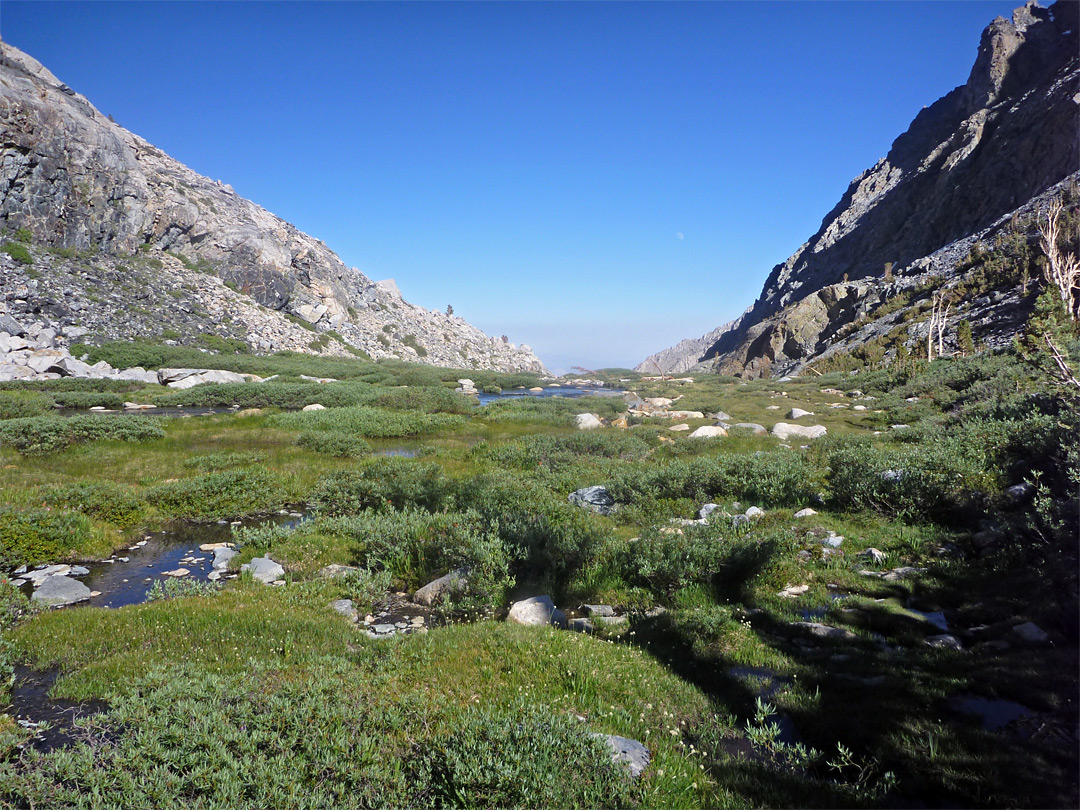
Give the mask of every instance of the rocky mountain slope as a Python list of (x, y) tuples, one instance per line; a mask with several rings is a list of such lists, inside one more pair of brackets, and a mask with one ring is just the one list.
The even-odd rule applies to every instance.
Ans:
[[(1018, 222), (1023, 219), (1029, 239), (1035, 230), (1030, 201), (1055, 186), (1063, 197), (1080, 167), (1078, 94), (1080, 5), (1062, 0), (1046, 10), (1031, 2), (1015, 11), (1011, 21), (998, 17), (984, 31), (968, 81), (920, 112), (882, 160), (856, 178), (814, 236), (787, 261), (773, 268), (757, 301), (743, 317), (706, 348), (692, 340), (683, 351), (661, 352), (673, 372), (702, 363), (721, 372), (750, 376), (798, 370), (830, 348), (843, 331), (849, 338), (851, 325), (906, 290), (935, 286), (940, 275), (956, 277), (976, 240), (1001, 233), (1004, 222), (1012, 223), (1011, 233), (1018, 233)], [(1029, 291), (1025, 282), (1022, 297), (1007, 293), (980, 321), (988, 335), (1016, 330), (1023, 321), (1015, 309)], [(914, 346), (926, 333), (926, 325), (901, 339)], [(956, 333), (958, 314), (955, 310), (946, 332)]]
[(219, 345), (237, 339), (257, 351), (291, 350), (339, 354), (363, 352), (374, 358), (392, 357), (462, 368), (546, 371), (529, 347), (485, 335), (459, 317), (408, 304), (391, 281), (377, 283), (342, 262), (326, 245), (236, 194), (230, 186), (199, 175), (110, 120), (30, 56), (0, 42), (0, 229), (26, 247), (18, 255), (0, 254), (3, 310), (21, 322), (38, 321), (63, 333), (73, 330), (94, 340), (142, 337)]

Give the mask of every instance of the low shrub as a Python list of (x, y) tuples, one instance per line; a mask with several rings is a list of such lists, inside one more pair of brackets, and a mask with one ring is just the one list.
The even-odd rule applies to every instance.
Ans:
[(146, 516), (146, 504), (142, 497), (132, 488), (108, 481), (84, 481), (72, 484), (47, 488), (41, 492), (41, 499), (45, 505), (76, 511), (109, 523), (121, 528), (128, 528), (141, 522)]
[(178, 598), (192, 596), (208, 596), (220, 592), (219, 583), (190, 579), (180, 579), (170, 578), (166, 580), (157, 579), (146, 593), (145, 601), (149, 602), (164, 599)]
[(638, 504), (667, 499), (687, 498), (699, 504), (715, 498), (733, 498), (767, 506), (804, 505), (817, 491), (822, 475), (805, 457), (797, 453), (776, 451), (747, 454), (729, 454), (681, 459), (662, 465), (619, 469), (608, 484), (608, 489), (617, 502)]
[(32, 265), (34, 260), (26, 246), (18, 242), (6, 241), (0, 245), (0, 250), (8, 254), (18, 263), (24, 265)]
[(357, 468), (334, 472), (320, 479), (312, 492), (311, 503), (318, 513), (329, 516), (356, 514), (366, 509), (402, 509), (411, 506), (435, 512), (445, 505), (450, 494), (450, 481), (437, 463), (422, 463), (399, 458), (376, 458)]
[(360, 458), (370, 453), (372, 448), (370, 443), (359, 437), (342, 431), (306, 431), (297, 438), (297, 445), (310, 451), (340, 458)]
[(442, 575), (463, 566), (470, 570), (467, 593), (452, 596), (452, 601), (458, 605), (471, 601), (477, 607), (492, 607), (500, 604), (511, 583), (508, 573), (509, 561), (502, 541), (494, 533), (486, 531), (479, 515), (475, 511), (431, 513), (415, 508), (408, 508), (401, 511), (392, 510), (316, 520), (311, 530), (317, 533), (347, 538), (354, 549), (355, 561), (360, 566), (376, 571), (387, 571), (404, 589), (413, 590)]
[(71, 550), (91, 539), (94, 533), (90, 519), (80, 513), (44, 508), (20, 508), (0, 506), (0, 568), (13, 568), (19, 566), (55, 562)]
[(475, 511), (481, 516), (487, 529), (498, 533), (515, 563), (515, 569), (520, 576), (553, 578), (556, 583), (561, 583), (594, 556), (604, 537), (602, 530), (584, 511), (532, 481), (507, 473), (495, 473), (471, 477), (458, 484), (454, 500), (461, 506)]
[(129, 398), (113, 392), (73, 391), (69, 392), (55, 392), (50, 395), (57, 405), (64, 408), (80, 408), (103, 407), (111, 409), (122, 408), (124, 400)]
[(428, 787), (419, 798), (437, 807), (515, 807), (521, 808), (574, 807), (601, 808), (628, 807), (637, 803), (631, 781), (612, 760), (610, 750), (584, 730), (581, 723), (569, 716), (523, 703), (509, 708), (470, 707), (457, 723), (454, 731), (445, 738), (433, 740), (411, 765), (413, 782)]
[[(8, 629), (24, 617), (32, 614), (32, 605), (29, 598), (4, 574), (0, 574), (0, 631)], [(3, 692), (4, 683), (4, 673), (0, 668), (0, 696)], [(0, 664), (3, 658), (2, 650), (0, 650)], [(0, 644), (4, 643), (1, 639)]]
[(594, 396), (575, 398), (522, 396), (495, 400), (476, 410), (476, 416), (491, 422), (529, 422), (559, 426), (573, 426), (575, 415), (586, 412), (594, 413), (602, 418), (611, 419), (626, 411), (627, 405), (621, 397), (598, 397)]
[(435, 413), (399, 412), (376, 407), (358, 406), (277, 415), (270, 418), (269, 424), (275, 427), (294, 430), (343, 432), (370, 438), (406, 438), (461, 427), (465, 424), (464, 418), (458, 415)]
[(42, 416), (7, 420), (0, 423), (0, 444), (12, 446), (22, 455), (42, 455), (61, 451), (71, 446), (96, 441), (142, 442), (162, 438), (164, 434), (164, 419), (151, 417), (78, 415), (73, 417)]
[(278, 509), (284, 504), (286, 497), (285, 489), (278, 476), (263, 468), (254, 468), (217, 472), (161, 484), (148, 490), (146, 496), (149, 503), (168, 515), (196, 519), (213, 519), (241, 516)]
[(36, 416), (50, 412), (53, 406), (54, 398), (48, 394), (31, 391), (0, 391), (0, 420), (4, 420)]

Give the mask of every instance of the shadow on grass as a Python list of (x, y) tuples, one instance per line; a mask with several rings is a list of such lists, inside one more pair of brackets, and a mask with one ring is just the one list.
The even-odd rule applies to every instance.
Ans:
[[(769, 690), (804, 742), (824, 755), (803, 772), (757, 754), (747, 742), (716, 746), (711, 769), (716, 779), (754, 802), (775, 806), (1078, 807), (1077, 648), (1075, 598), (1059, 600), (1038, 588), (1039, 577), (1030, 571), (1002, 569), (987, 561), (937, 566), (919, 582), (891, 584), (869, 579), (865, 590), (877, 597), (828, 606), (818, 622), (854, 632), (854, 639), (818, 638), (773, 607), (746, 602), (755, 638), (790, 666), (776, 673)], [(636, 642), (677, 674), (699, 687), (723, 708), (746, 720), (753, 718), (755, 701), (769, 678), (737, 677), (733, 659), (719, 644), (702, 645), (699, 627), (681, 623), (677, 612), (635, 623)], [(989, 731), (978, 716), (962, 711), (956, 699), (962, 695), (1015, 701), (1032, 710), (1024, 722)], [(910, 606), (926, 611), (943, 610), (964, 650), (931, 648), (924, 640), (943, 631), (903, 608)], [(1030, 615), (1034, 601), (1041, 625), (1051, 632), (1051, 643), (1033, 646), (1008, 633), (1020, 616)], [(838, 742), (854, 753), (854, 762), (841, 770), (832, 769), (825, 763), (836, 758)], [(896, 774), (896, 787), (882, 797), (873, 794), (885, 770)]]

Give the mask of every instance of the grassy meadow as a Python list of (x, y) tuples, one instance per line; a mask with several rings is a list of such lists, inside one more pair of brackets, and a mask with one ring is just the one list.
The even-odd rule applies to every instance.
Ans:
[[(634, 807), (1077, 807), (1078, 685), (1077, 495), (1080, 479), (1075, 400), (1013, 352), (783, 380), (647, 379), (621, 369), (602, 373), (609, 383), (707, 417), (685, 420), (629, 415), (624, 397), (505, 399), (480, 407), (453, 390), (460, 375), (491, 391), (535, 386), (536, 377), (299, 356), (183, 355), (183, 348), (123, 344), (91, 350), (114, 365), (209, 365), (278, 378), (270, 382), (203, 386), (181, 391), (113, 382), (0, 385), (0, 808)], [(37, 610), (7, 579), (18, 566), (103, 558), (171, 521), (231, 520), (303, 507), (311, 518), (296, 525), (235, 530), (232, 569), (267, 553), (286, 568), (284, 587), (265, 586), (248, 576), (126, 607)], [(72, 744), (42, 752), (6, 713), (18, 664), (56, 673), (53, 698), (106, 701), (107, 709), (78, 720)], [(336, 599), (351, 598), (362, 615), (461, 566), (470, 569), (469, 587), (436, 605), (428, 632), (375, 640), (330, 607)], [(503, 619), (512, 600), (546, 592), (563, 609), (606, 603), (628, 618), (589, 633), (515, 625)], [(713, 425), (734, 423), (824, 425), (826, 437), (783, 440), (738, 429), (714, 439), (692, 439), (673, 425)], [(58, 416), (54, 407), (116, 407), (125, 400), (231, 411), (182, 419), (112, 414)], [(595, 733), (625, 736), (647, 745), (652, 762), (637, 780), (613, 763)], [(999, 728), (964, 707), (980, 700), (1020, 703), (1024, 716)], [(605, 485), (618, 507), (605, 517), (567, 502), (570, 491)], [(573, 416), (585, 411), (628, 426), (578, 431)], [(344, 578), (319, 576), (332, 563), (354, 567)], [(1015, 629), (1029, 621), (1044, 633), (1033, 640)], [(707, 522), (695, 522), (707, 502), (717, 506)], [(339, 380), (319, 385), (300, 374)], [(815, 415), (788, 419), (792, 407)]]

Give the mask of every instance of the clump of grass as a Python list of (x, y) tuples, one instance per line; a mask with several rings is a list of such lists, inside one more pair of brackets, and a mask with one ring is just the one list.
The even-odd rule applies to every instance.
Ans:
[(59, 560), (74, 551), (93, 542), (98, 536), (89, 518), (79, 513), (45, 508), (21, 508), (0, 506), (0, 567), (11, 568), (21, 565), (34, 565)]

